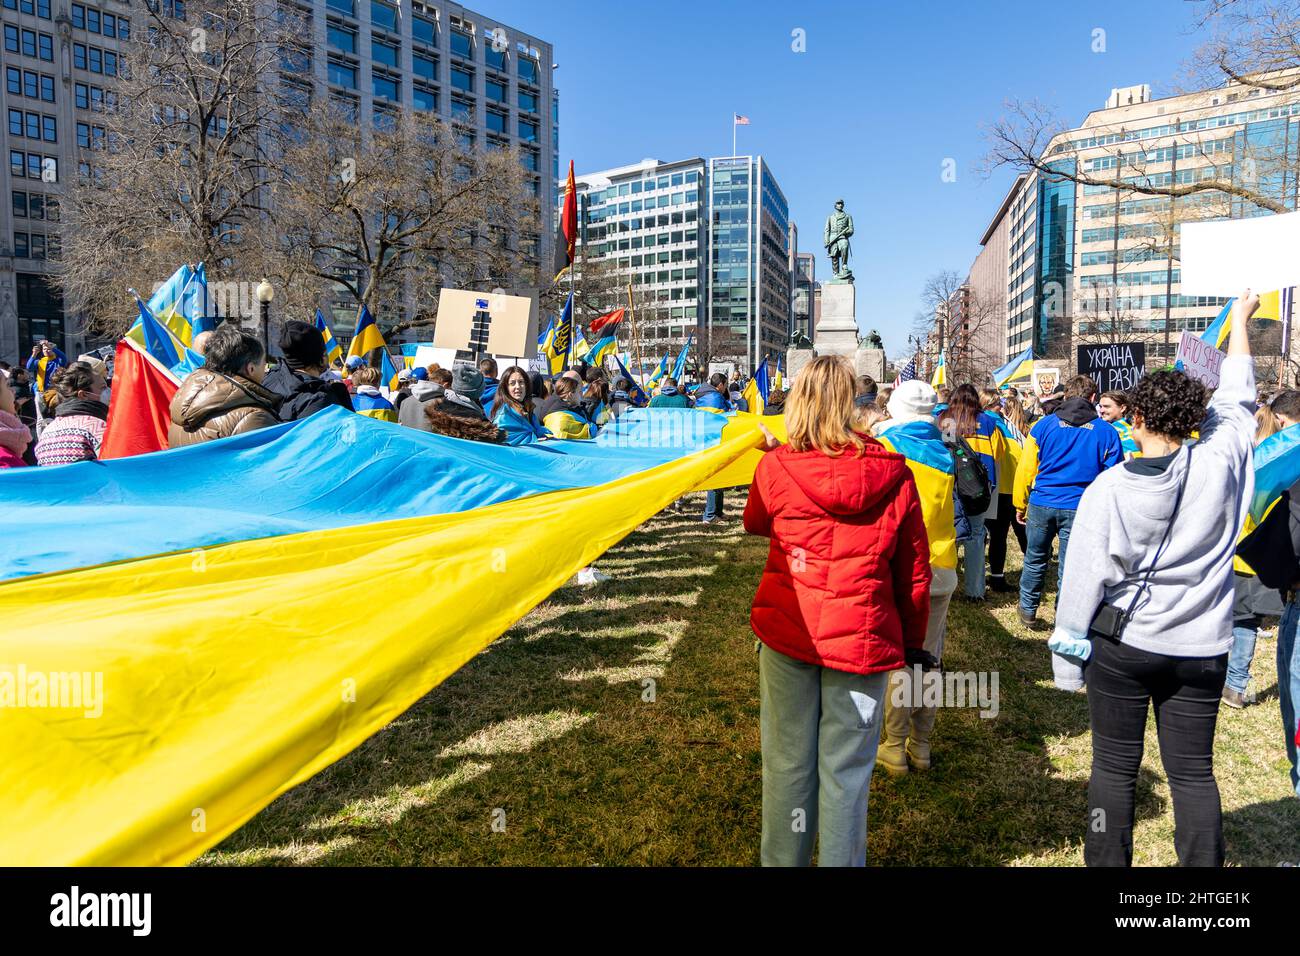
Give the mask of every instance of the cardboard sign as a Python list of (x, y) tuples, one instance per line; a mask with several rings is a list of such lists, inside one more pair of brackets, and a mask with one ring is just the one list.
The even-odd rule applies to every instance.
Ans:
[(1224, 353), (1192, 332), (1183, 330), (1175, 357), (1175, 366), (1183, 371), (1190, 377), (1202, 382), (1210, 388), (1215, 388), (1219, 385), (1221, 361), (1226, 357)]
[(536, 295), (519, 296), (463, 290), (443, 289), (440, 293), (433, 345), (439, 349), (465, 350), (470, 348), (477, 316), (482, 312), (488, 314), (485, 352), (495, 355), (505, 355), (525, 358), (536, 354), (538, 300)]
[(1132, 388), (1143, 375), (1145, 367), (1145, 343), (1112, 343), (1112, 344), (1078, 345), (1078, 374), (1090, 377), (1097, 385), (1099, 392), (1118, 390), (1126, 391)]

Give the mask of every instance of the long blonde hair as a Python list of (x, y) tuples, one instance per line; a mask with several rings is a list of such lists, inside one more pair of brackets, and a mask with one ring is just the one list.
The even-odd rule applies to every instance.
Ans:
[(790, 447), (799, 452), (815, 449), (834, 458), (851, 446), (860, 451), (864, 446), (864, 440), (854, 427), (855, 376), (849, 362), (842, 356), (818, 356), (800, 370), (785, 405), (785, 419)]
[(1280, 430), (1280, 423), (1271, 408), (1267, 404), (1259, 407), (1255, 415), (1256, 425), (1256, 432), (1254, 442), (1257, 445), (1265, 439), (1276, 433)]

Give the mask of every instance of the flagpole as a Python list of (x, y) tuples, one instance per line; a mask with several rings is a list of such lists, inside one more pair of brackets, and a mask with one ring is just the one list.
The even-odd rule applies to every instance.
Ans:
[(733, 110), (733, 147), (731, 156), (734, 158), (736, 155), (736, 150), (737, 146), (736, 139), (736, 127), (735, 114)]

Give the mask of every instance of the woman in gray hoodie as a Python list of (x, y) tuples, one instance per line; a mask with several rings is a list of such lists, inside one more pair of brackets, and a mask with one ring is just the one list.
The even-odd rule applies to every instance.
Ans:
[(1133, 433), (1143, 456), (1102, 472), (1084, 492), (1074, 521), (1051, 647), (1058, 687), (1080, 689), (1085, 663), (1091, 718), (1093, 758), (1089, 792), (1090, 817), (1085, 842), (1086, 865), (1131, 865), (1135, 793), (1149, 706), (1154, 706), (1161, 755), (1175, 806), (1175, 850), (1183, 866), (1220, 866), (1224, 858), (1220, 797), (1213, 771), (1214, 732), (1232, 638), (1233, 557), (1253, 489), (1252, 458), (1256, 388), (1246, 326), (1259, 304), (1248, 291), (1236, 303), (1218, 387), (1207, 410), (1205, 387), (1178, 371), (1149, 372), (1132, 391)]

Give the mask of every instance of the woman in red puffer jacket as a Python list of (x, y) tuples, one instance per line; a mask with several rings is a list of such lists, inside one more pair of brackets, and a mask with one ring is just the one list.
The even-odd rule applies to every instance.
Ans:
[(880, 735), (889, 672), (923, 657), (931, 578), (928, 541), (917, 490), (904, 458), (853, 429), (854, 374), (846, 359), (822, 355), (801, 370), (784, 408), (789, 442), (766, 455), (757, 468), (744, 515), (745, 530), (771, 539), (769, 555), (753, 604), (750, 623), (760, 642), (760, 681), (763, 770), (763, 828), (761, 858), (764, 865), (810, 865), (815, 837), (820, 831), (819, 865), (865, 865), (868, 790)]

